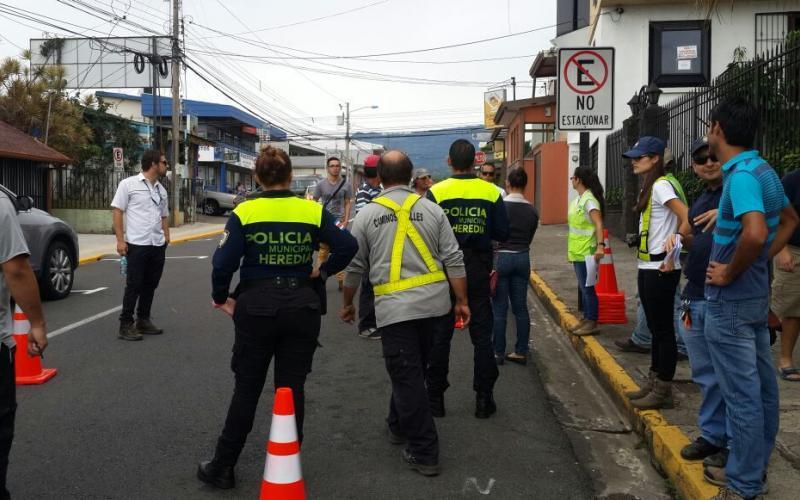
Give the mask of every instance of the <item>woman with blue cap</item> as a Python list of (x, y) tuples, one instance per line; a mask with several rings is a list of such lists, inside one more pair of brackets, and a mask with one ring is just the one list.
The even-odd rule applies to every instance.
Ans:
[(656, 409), (673, 407), (671, 382), (675, 373), (677, 358), (673, 302), (680, 277), (680, 262), (667, 256), (676, 245), (678, 232), (687, 235), (690, 230), (686, 197), (680, 184), (675, 177), (665, 172), (664, 159), (665, 142), (658, 137), (643, 136), (623, 156), (631, 160), (634, 173), (641, 177), (642, 187), (634, 209), (640, 213), (638, 250), (638, 290), (652, 338), (650, 372), (647, 380), (640, 390), (627, 394), (633, 406), (639, 409)]

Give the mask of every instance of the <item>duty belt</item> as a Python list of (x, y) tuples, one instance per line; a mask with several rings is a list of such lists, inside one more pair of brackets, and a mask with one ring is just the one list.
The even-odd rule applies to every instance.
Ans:
[(309, 278), (305, 277), (287, 276), (289, 277), (276, 277), (259, 279), (247, 280), (243, 281), (240, 285), (241, 292), (256, 288), (269, 289), (297, 289), (306, 286), (310, 286), (311, 282)]

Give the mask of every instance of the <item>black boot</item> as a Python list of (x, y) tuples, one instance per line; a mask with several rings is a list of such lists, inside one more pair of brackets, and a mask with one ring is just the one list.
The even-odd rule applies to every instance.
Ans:
[(135, 326), (137, 330), (140, 334), (153, 335), (159, 335), (163, 333), (163, 329), (159, 328), (155, 325), (152, 322), (149, 318), (138, 318)]
[(483, 393), (477, 393), (476, 400), (476, 409), (475, 414), (476, 418), (484, 419), (489, 418), (492, 414), (496, 412), (497, 408), (491, 392), (487, 392)]
[(444, 401), (443, 394), (435, 395), (429, 394), (428, 397), (430, 410), (433, 417), (442, 418), (446, 414)]
[(122, 322), (119, 327), (118, 338), (123, 340), (134, 341), (138, 341), (142, 340), (142, 336), (136, 329), (132, 323)]
[(218, 464), (215, 460), (201, 462), (198, 467), (197, 476), (202, 482), (220, 489), (232, 489), (235, 485), (234, 466), (226, 466)]

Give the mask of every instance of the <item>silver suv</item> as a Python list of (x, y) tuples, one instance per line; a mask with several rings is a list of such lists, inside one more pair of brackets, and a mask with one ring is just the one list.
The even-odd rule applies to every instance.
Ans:
[(0, 184), (0, 188), (16, 206), (20, 223), (30, 251), (30, 263), (38, 279), (41, 293), (45, 299), (58, 300), (67, 297), (72, 289), (75, 270), (78, 265), (79, 248), (77, 234), (69, 225), (60, 219), (33, 207), (33, 199), (27, 196), (18, 196)]

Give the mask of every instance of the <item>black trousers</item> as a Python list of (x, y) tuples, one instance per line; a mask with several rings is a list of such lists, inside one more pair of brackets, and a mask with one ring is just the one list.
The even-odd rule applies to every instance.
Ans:
[(14, 349), (10, 349), (4, 344), (0, 343), (0, 469), (0, 500), (11, 499), (6, 487), (6, 480), (9, 455), (13, 439), (16, 407), (15, 371), (14, 366)]
[(225, 423), (216, 447), (215, 460), (224, 465), (235, 465), (253, 424), (259, 399), (264, 387), (270, 362), (275, 359), (274, 388), (287, 387), (292, 389), (299, 440), (302, 441), (304, 414), (304, 384), (311, 369), (320, 329), (319, 297), (310, 286), (296, 289), (272, 289), (255, 287), (242, 292), (238, 297), (234, 314), (235, 334), (231, 367), (235, 375), (235, 387)]
[(165, 260), (166, 246), (143, 246), (128, 244), (127, 262), (128, 260), (127, 276), (120, 321), (124, 323), (133, 322), (135, 308), (137, 317), (141, 319), (149, 319), (155, 291), (159, 284), (163, 271)]
[(421, 463), (429, 465), (437, 464), (439, 448), (436, 427), (429, 407), (425, 383), (425, 368), (432, 345), (435, 331), (441, 328), (441, 323), (449, 321), (449, 315), (439, 317), (414, 320), (390, 325), (380, 328), (384, 359), (392, 384), (392, 391), (387, 422), (393, 433), (408, 438), (408, 451)]
[(651, 365), (650, 370), (656, 372), (661, 381), (670, 381), (674, 378), (677, 360), (677, 346), (674, 322), (674, 298), (680, 278), (679, 270), (664, 273), (658, 270), (640, 270), (638, 272), (638, 290), (647, 321), (648, 329), (652, 332), (651, 355)]
[(375, 298), (374, 291), (367, 272), (362, 277), (359, 299), (359, 307), (358, 311), (359, 319), (358, 329), (361, 331), (371, 328), (376, 328), (375, 304), (374, 306)]
[[(495, 362), (492, 332), (493, 328), (493, 314), (490, 296), (490, 274), (493, 264), (492, 252), (475, 252), (465, 249), (464, 256), (467, 278), (468, 303), (471, 313), (471, 321), (468, 328), (474, 349), (474, 363), (473, 390), (482, 393), (491, 392), (499, 375), (499, 371)], [(436, 333), (427, 371), (428, 390), (430, 394), (442, 394), (449, 386), (447, 379), (449, 368), (449, 356), (455, 318), (451, 312), (448, 328), (441, 328)]]

